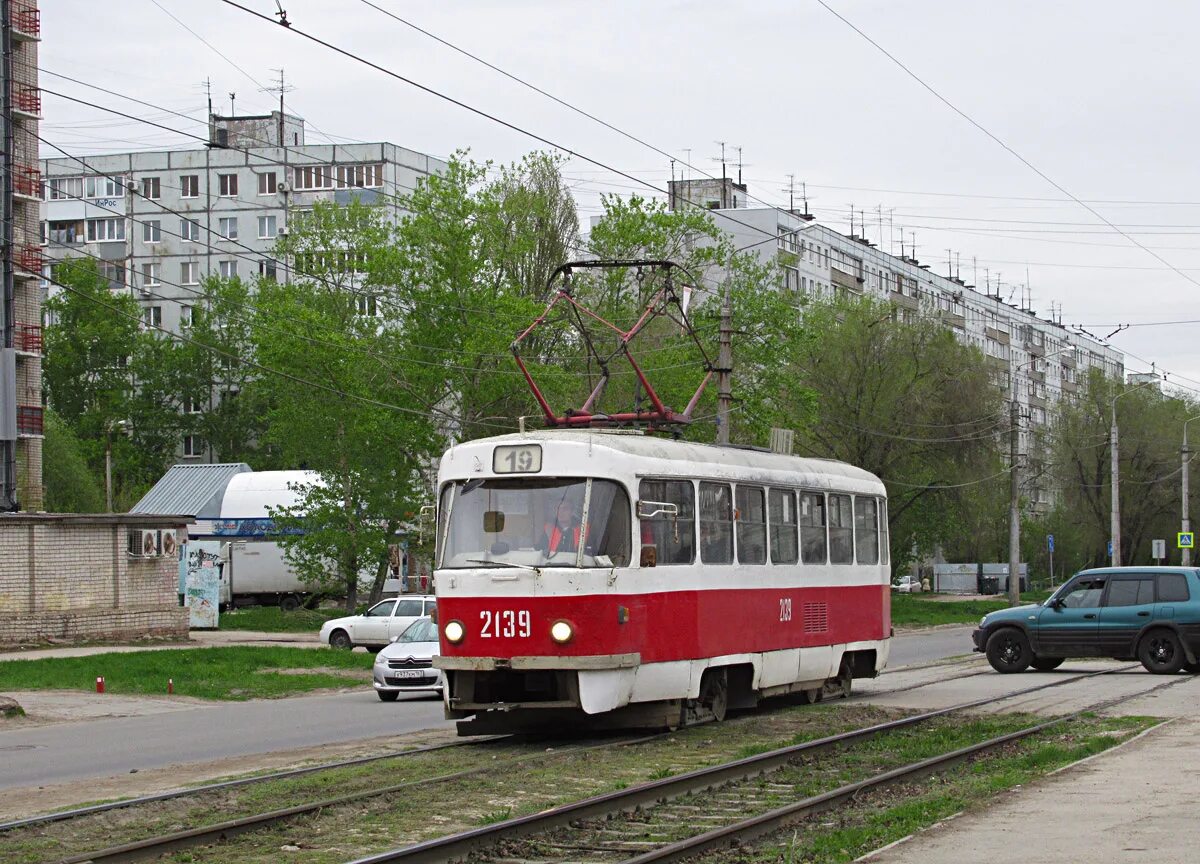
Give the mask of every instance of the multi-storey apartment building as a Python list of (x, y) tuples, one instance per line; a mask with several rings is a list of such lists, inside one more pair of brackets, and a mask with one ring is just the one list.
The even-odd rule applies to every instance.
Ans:
[(42, 159), (44, 198), (42, 209), (44, 251), (48, 263), (77, 255), (95, 258), (114, 289), (127, 290), (140, 301), (147, 324), (174, 330), (187, 326), (200, 283), (207, 275), (284, 278), (289, 262), (277, 260), (274, 250), (278, 236), (289, 231), (294, 218), (319, 200), (348, 203), (353, 196), (367, 203), (381, 202), (397, 218), (402, 211), (401, 201), (422, 178), (445, 170), (445, 161), (388, 143), (306, 144), (302, 119), (276, 111), (267, 116), (211, 117), (208, 148)]
[(0, 201), (3, 238), (3, 273), (0, 291), (0, 511), (43, 509), (42, 462), (43, 415), (41, 389), (41, 296), (38, 280), (42, 265), (38, 226), (40, 179), (38, 164), (38, 124), (41, 106), (37, 60), (40, 35), (40, 13), (35, 0), (0, 0), (0, 35), (3, 60), (0, 82), (0, 133), (4, 139), (0, 151)]
[[(746, 187), (724, 181), (729, 188), (722, 190), (720, 180), (677, 181), (670, 199), (679, 206), (696, 204), (733, 218), (716, 218), (717, 226), (732, 236), (735, 245), (756, 253), (763, 262), (776, 262), (782, 267), (785, 287), (802, 295), (829, 298), (837, 296), (871, 296), (893, 302), (900, 317), (934, 316), (952, 330), (961, 341), (977, 346), (991, 364), (1010, 401), (1015, 401), (1029, 422), (1021, 426), (1020, 453), (1033, 454), (1033, 433), (1051, 421), (1053, 404), (1077, 391), (1088, 370), (1096, 367), (1109, 377), (1123, 377), (1123, 356), (1118, 350), (1013, 304), (1000, 297), (978, 291), (961, 280), (937, 274), (913, 258), (890, 255), (860, 237), (848, 236), (821, 224), (809, 216), (768, 207), (719, 208), (719, 201), (747, 200)], [(1029, 493), (1035, 508), (1050, 503), (1050, 489), (1034, 484)]]

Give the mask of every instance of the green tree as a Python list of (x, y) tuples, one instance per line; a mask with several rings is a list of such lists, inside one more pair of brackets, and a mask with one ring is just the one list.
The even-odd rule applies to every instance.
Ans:
[(48, 409), (45, 413), (43, 452), (43, 482), (46, 490), (45, 505), (48, 510), (54, 512), (80, 513), (103, 512), (105, 505), (103, 489), (86, 461), (81, 444), (69, 427), (61, 420), (53, 409)]
[(845, 461), (877, 474), (888, 486), (893, 562), (909, 561), (913, 550), (927, 554), (935, 544), (951, 544), (986, 521), (995, 521), (1002, 512), (1000, 501), (1009, 479), (1000, 455), (1004, 417), (1002, 397), (979, 350), (961, 343), (942, 323), (924, 318), (911, 322), (898, 321), (893, 307), (884, 302), (849, 299), (808, 305), (803, 316), (811, 337), (803, 343), (800, 362), (791, 370), (816, 394), (817, 410), (812, 423), (798, 436), (802, 452)]
[(373, 595), (377, 594), (386, 573), (387, 538), (393, 537), (422, 501), (427, 457), (436, 447), (428, 406), (415, 399), (403, 369), (391, 359), (393, 321), (378, 301), (383, 287), (371, 279), (375, 258), (386, 251), (389, 229), (383, 209), (354, 202), (344, 207), (319, 202), (279, 245), (279, 252), (294, 262), (292, 282), (260, 282), (253, 334), (258, 362), (278, 374), (263, 373), (258, 382), (270, 407), (263, 441), (277, 450), (282, 463), (315, 471), (319, 479), (301, 485), (299, 503), (274, 514), (284, 528), (298, 527), (304, 532), (283, 538), (284, 553), (304, 578), (318, 586), (344, 591), (348, 610), (357, 604), (359, 576), (365, 569), (374, 569)]

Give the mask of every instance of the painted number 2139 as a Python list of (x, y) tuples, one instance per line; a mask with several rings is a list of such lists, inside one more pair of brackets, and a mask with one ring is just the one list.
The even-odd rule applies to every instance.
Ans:
[(480, 635), (484, 638), (498, 638), (529, 637), (531, 632), (531, 618), (529, 610), (507, 610), (494, 612), (485, 610), (480, 612), (482, 626)]
[(787, 622), (792, 620), (792, 598), (780, 598), (779, 603), (779, 620), (782, 622)]

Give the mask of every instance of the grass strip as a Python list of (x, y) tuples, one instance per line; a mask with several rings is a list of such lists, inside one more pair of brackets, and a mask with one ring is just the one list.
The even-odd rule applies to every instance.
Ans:
[(305, 632), (318, 633), (322, 625), (328, 620), (352, 614), (342, 609), (322, 608), (314, 610), (303, 608), (285, 612), (278, 607), (249, 607), (222, 612), (219, 617), (219, 630), (235, 631), (280, 632), (292, 633)]
[(175, 694), (207, 699), (232, 700), (281, 697), (328, 688), (369, 686), (373, 655), (340, 651), (282, 647), (233, 646), (189, 649), (175, 649), (0, 662), (0, 691), (50, 689), (94, 691), (97, 677), (104, 677), (106, 692), (121, 694), (166, 694), (168, 678), (173, 680)]
[[(893, 627), (926, 627), (953, 624), (976, 624), (983, 615), (1010, 607), (1007, 599), (987, 600), (975, 600), (934, 599), (930, 596), (918, 594), (893, 594), (891, 598), (891, 614)], [(1022, 603), (1036, 603), (1046, 599), (1050, 593), (1046, 591), (1022, 593)]]

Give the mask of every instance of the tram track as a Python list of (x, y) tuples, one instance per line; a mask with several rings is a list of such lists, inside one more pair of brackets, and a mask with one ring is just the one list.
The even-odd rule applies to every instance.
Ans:
[[(1025, 738), (1095, 710), (1099, 710), (1189, 681), (1182, 677), (1136, 693), (1123, 695), (1006, 735), (888, 771), (860, 782), (696, 834), (687, 840), (657, 844), (627, 838), (614, 840), (609, 820), (620, 814), (651, 811), (661, 807), (689, 807), (680, 801), (766, 776), (799, 759), (960, 712), (1138, 667), (1131, 665), (1083, 674), (826, 737), (586, 799), (527, 816), (356, 859), (352, 864), (437, 864), (468, 859), (474, 862), (564, 860), (509, 850), (493, 855), (492, 850), (558, 830), (577, 837), (552, 843), (559, 852), (594, 853), (591, 857), (573, 855), (571, 861), (634, 862), (673, 861), (698, 855), (719, 844), (759, 836), (808, 813), (818, 812), (865, 790), (916, 777)], [(725, 812), (746, 813), (747, 801), (741, 792), (726, 798), (715, 797)], [(626, 856), (637, 844), (656, 846), (633, 857)], [(681, 810), (680, 819), (698, 818)]]
[[(515, 831), (518, 837), (551, 829), (563, 821), (594, 819), (606, 814), (648, 806), (773, 771), (791, 760), (900, 729), (909, 728), (955, 712), (964, 711), (1101, 676), (1122, 672), (1139, 667), (1131, 665), (1059, 678), (998, 696), (978, 699), (918, 715), (880, 723), (715, 766), (703, 768), (549, 810), (544, 813), (420, 843), (361, 861), (453, 861), (482, 846), (511, 839), (507, 832)], [(495, 771), (498, 763), (492, 761), (481, 767), (446, 773), (258, 813), (189, 830), (176, 831), (54, 860), (67, 864), (145, 860), (170, 852), (218, 842), (248, 832), (255, 832), (317, 812)], [(335, 767), (366, 763), (452, 747), (500, 742), (512, 736), (499, 736), (483, 741), (459, 742), (314, 766), (154, 796), (23, 820), (27, 824), (65, 819), (143, 803), (150, 803), (272, 779), (310, 774)], [(663, 734), (556, 750), (557, 755), (643, 743), (664, 737)], [(501, 766), (544, 758), (544, 754), (533, 754), (501, 762)], [(1123, 698), (1134, 698), (1144, 691)]]

